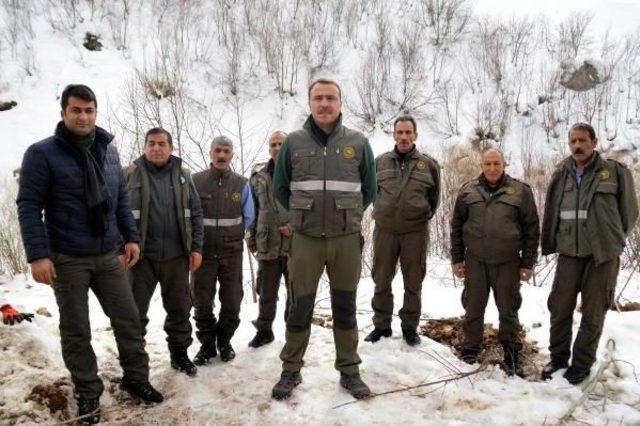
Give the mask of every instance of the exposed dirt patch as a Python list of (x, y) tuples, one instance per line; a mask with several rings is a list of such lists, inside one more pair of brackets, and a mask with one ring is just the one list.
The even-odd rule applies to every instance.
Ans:
[[(428, 319), (425, 324), (420, 326), (420, 334), (452, 348), (454, 353), (457, 354), (462, 350), (464, 342), (464, 335), (462, 318), (446, 318), (442, 319)], [(485, 324), (482, 347), (482, 351), (479, 358), (479, 362), (485, 362), (489, 364), (498, 365), (502, 365), (503, 355), (502, 347), (498, 339), (498, 330), (490, 324)], [(539, 378), (540, 368), (544, 361), (539, 354), (539, 350), (536, 341), (527, 339), (526, 334), (523, 329), (520, 334), (521, 341), (523, 346), (521, 354), (523, 360), (522, 364), (527, 378), (535, 379)]]
[(332, 315), (324, 314), (314, 314), (312, 318), (312, 324), (325, 328), (329, 329), (333, 329), (333, 320)]
[(60, 379), (51, 384), (39, 384), (33, 387), (30, 393), (25, 399), (27, 401), (32, 401), (43, 406), (47, 407), (52, 415), (58, 413), (62, 419), (69, 419), (69, 400), (68, 396), (71, 388), (71, 386), (67, 379)]

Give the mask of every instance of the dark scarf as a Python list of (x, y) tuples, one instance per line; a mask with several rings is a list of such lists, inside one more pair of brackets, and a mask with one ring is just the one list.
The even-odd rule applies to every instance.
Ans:
[[(330, 136), (330, 134), (328, 134), (318, 126), (312, 116), (309, 117), (310, 127), (311, 131), (315, 138), (320, 142), (326, 147)], [(334, 132), (342, 117), (341, 112), (334, 125)]]
[(62, 121), (58, 123), (55, 134), (57, 138), (70, 147), (80, 162), (84, 173), (84, 186), (87, 205), (89, 209), (89, 215), (94, 235), (103, 235), (107, 232), (108, 223), (107, 216), (111, 206), (111, 196), (104, 176), (95, 156), (98, 147), (94, 146), (95, 132), (95, 127), (90, 134), (85, 136), (80, 136), (72, 133), (65, 127)]
[(416, 148), (416, 147), (415, 143), (412, 148), (409, 152), (403, 153), (402, 154), (399, 150), (398, 152), (397, 146), (394, 146), (394, 150), (397, 156), (400, 158), (401, 162), (404, 162), (406, 157), (411, 155), (415, 152)]

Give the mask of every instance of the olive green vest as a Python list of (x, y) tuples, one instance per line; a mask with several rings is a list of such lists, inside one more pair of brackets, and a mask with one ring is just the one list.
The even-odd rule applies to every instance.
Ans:
[(564, 184), (564, 189), (560, 206), (558, 227), (556, 235), (556, 248), (558, 253), (563, 255), (579, 257), (588, 257), (593, 255), (591, 245), (587, 236), (587, 231), (586, 226), (590, 201), (590, 197), (591, 189), (594, 179), (593, 167), (588, 167), (582, 177), (580, 185), (577, 184), (573, 172), (567, 173)]
[[(144, 254), (145, 242), (148, 228), (150, 195), (150, 176), (143, 163), (145, 157), (139, 157), (129, 166), (123, 169), (123, 174), (128, 191), (133, 215), (136, 220), (140, 235), (140, 252)], [(183, 246), (187, 253), (191, 251), (192, 241), (192, 231), (189, 187), (191, 179), (190, 172), (182, 167), (180, 158), (171, 156), (171, 159), (175, 164), (171, 172), (171, 181), (174, 194), (174, 203), (176, 207), (176, 215), (178, 222)]]
[(203, 252), (203, 258), (216, 258), (234, 255), (243, 250), (244, 227), (241, 201), (243, 190), (247, 182), (246, 178), (229, 170), (221, 171), (211, 167), (206, 170), (193, 175), (194, 184), (200, 196), (203, 212), (204, 237)]
[(313, 237), (335, 237), (360, 232), (363, 213), (363, 199), (361, 189), (360, 167), (364, 159), (365, 137), (360, 133), (338, 124), (329, 138), (326, 147), (314, 139), (308, 121), (302, 129), (289, 134), (287, 138), (291, 164), (291, 178), (290, 185), (291, 195), (289, 200), (290, 226), (294, 231)]
[(276, 199), (273, 191), (272, 178), (268, 171), (268, 164), (261, 164), (256, 169), (250, 180), (252, 192), (254, 197), (257, 201), (256, 210), (256, 219), (252, 228), (253, 237), (255, 241), (257, 251), (255, 256), (261, 260), (272, 260), (288, 254), (290, 245), (290, 238), (282, 236), (278, 228), (288, 223), (288, 213), (280, 204)]

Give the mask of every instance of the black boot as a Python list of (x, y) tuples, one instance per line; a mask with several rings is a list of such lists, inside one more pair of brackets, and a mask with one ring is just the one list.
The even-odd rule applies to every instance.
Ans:
[(234, 359), (236, 355), (234, 350), (231, 345), (229, 340), (225, 339), (221, 339), (219, 336), (218, 341), (218, 349), (220, 353), (220, 359), (224, 362), (228, 362)]
[(383, 337), (389, 337), (393, 334), (391, 329), (384, 329), (374, 328), (374, 330), (368, 335), (364, 338), (364, 341), (374, 343), (378, 341)]
[(169, 348), (170, 352), (171, 360), (171, 367), (179, 371), (185, 372), (189, 376), (195, 376), (197, 372), (197, 369), (193, 362), (189, 358), (187, 352), (187, 347), (179, 346), (174, 346)]
[(248, 346), (250, 347), (257, 348), (270, 343), (274, 340), (274, 335), (272, 330), (258, 330), (254, 338), (249, 342)]
[(463, 348), (458, 355), (461, 360), (468, 364), (474, 364), (478, 361), (478, 357), (480, 352), (479, 349), (475, 348)]
[(504, 361), (504, 370), (508, 376), (516, 375), (519, 377), (524, 378), (524, 372), (521, 363), (520, 353), (521, 345), (513, 343), (503, 343)]
[(292, 390), (302, 382), (302, 377), (299, 371), (297, 372), (282, 371), (280, 379), (272, 389), (272, 398), (279, 400), (285, 399), (291, 396)]
[(370, 396), (371, 392), (369, 388), (362, 380), (359, 373), (349, 374), (341, 373), (340, 378), (340, 384), (343, 388), (347, 389), (352, 396), (357, 399), (362, 399)]
[(590, 368), (585, 368), (577, 367), (572, 365), (566, 371), (563, 376), (567, 381), (573, 385), (579, 384), (589, 377), (590, 373)]
[(200, 348), (193, 361), (195, 365), (202, 366), (208, 364), (213, 357), (214, 359), (217, 355), (215, 337), (214, 340), (206, 343), (203, 343)]
[(136, 382), (132, 381), (125, 376), (124, 375), (121, 382), (120, 387), (131, 395), (139, 398), (146, 402), (153, 403), (159, 403), (164, 400), (163, 395), (159, 392), (148, 382)]
[(79, 424), (84, 425), (91, 425), (99, 423), (101, 418), (100, 413), (99, 398), (78, 398), (77, 401), (78, 410)]
[(404, 339), (409, 346), (415, 346), (419, 345), (421, 340), (415, 328), (404, 328), (402, 329), (403, 337)]
[(545, 365), (542, 371), (541, 376), (541, 380), (550, 380), (555, 372), (561, 369), (569, 367), (567, 361), (552, 357), (549, 363)]

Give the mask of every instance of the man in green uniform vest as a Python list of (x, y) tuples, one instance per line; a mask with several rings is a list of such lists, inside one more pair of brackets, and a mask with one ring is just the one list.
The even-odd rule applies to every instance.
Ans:
[[(559, 253), (555, 278), (548, 302), (551, 318), (550, 341), (549, 347), (551, 358), (542, 373), (543, 379), (549, 379), (555, 371), (569, 367), (563, 375), (571, 384), (579, 384), (589, 376), (591, 367), (595, 361), (598, 344), (602, 331), (606, 313), (612, 303), (619, 269), (619, 257), (625, 247), (625, 240), (631, 231), (638, 217), (638, 207), (632, 174), (626, 166), (614, 160), (604, 158), (599, 152), (595, 151), (598, 141), (593, 127), (585, 123), (576, 123), (570, 129), (568, 137), (571, 155), (558, 165), (548, 186), (542, 230), (542, 255)], [(571, 351), (573, 315), (579, 292), (582, 300), (582, 319)]]
[(291, 305), (287, 321), (286, 342), (280, 356), (283, 363), (283, 370), (279, 382), (273, 387), (272, 396), (277, 399), (287, 398), (301, 381), (300, 371), (308, 343), (318, 282), (325, 268), (329, 278), (333, 320), (333, 331), (336, 350), (335, 368), (341, 373), (340, 382), (356, 399), (371, 395), (369, 388), (360, 378), (358, 365), (361, 361), (357, 353), (358, 333), (356, 318), (356, 291), (360, 276), (362, 247), (361, 224), (363, 212), (376, 197), (376, 184), (374, 157), (367, 139), (360, 133), (342, 126), (340, 87), (334, 80), (320, 79), (311, 84), (308, 95), (311, 114), (301, 129), (288, 136), (280, 152), (274, 175), (274, 191), (281, 204), (289, 209), (289, 225), (293, 231), (290, 259), (288, 265), (291, 283)]

